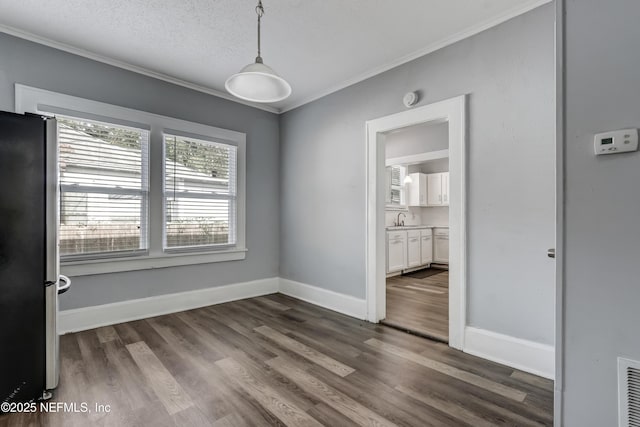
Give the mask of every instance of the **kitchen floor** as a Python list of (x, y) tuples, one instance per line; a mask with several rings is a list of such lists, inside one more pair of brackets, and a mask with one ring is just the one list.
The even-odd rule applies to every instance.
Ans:
[(387, 325), (444, 342), (448, 342), (448, 316), (449, 274), (448, 270), (425, 269), (404, 275), (386, 278), (386, 318), (381, 322)]
[[(389, 426), (551, 426), (553, 417), (553, 382), (454, 350), (443, 344), (407, 334), (391, 328), (358, 320), (279, 294), (275, 294), (61, 336), (61, 382), (53, 401), (79, 405), (84, 401), (91, 412), (19, 413), (0, 415), (0, 427), (25, 425), (58, 426), (229, 426), (349, 426), (366, 425)], [(95, 403), (110, 406), (108, 412), (96, 408)]]

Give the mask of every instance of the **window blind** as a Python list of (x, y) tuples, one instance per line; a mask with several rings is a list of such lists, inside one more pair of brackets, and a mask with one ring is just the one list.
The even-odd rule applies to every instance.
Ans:
[(178, 249), (199, 248), (216, 245), (232, 245), (236, 243), (237, 161), (237, 148), (232, 145), (167, 134), (165, 134), (165, 186), (164, 190), (165, 202), (165, 234), (164, 243), (165, 249)]
[(147, 249), (148, 159), (149, 131), (89, 120), (58, 116), (59, 167), (60, 171), (60, 254), (67, 258), (80, 257), (86, 254), (106, 254)]

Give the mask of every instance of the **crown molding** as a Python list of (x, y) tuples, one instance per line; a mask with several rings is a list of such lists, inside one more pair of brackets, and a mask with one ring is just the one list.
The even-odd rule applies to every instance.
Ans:
[(227, 100), (269, 112), (279, 114), (280, 110), (272, 106), (253, 103), (238, 99), (229, 94), (204, 86), (190, 82), (145, 68), (98, 54), (79, 48), (12, 27), (0, 24), (0, 32), (43, 45), (106, 64), (170, 83)]

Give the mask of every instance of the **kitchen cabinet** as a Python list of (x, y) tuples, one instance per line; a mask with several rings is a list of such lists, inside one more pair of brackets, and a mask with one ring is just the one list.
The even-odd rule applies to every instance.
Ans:
[(449, 172), (445, 172), (447, 173), (442, 173), (442, 183), (443, 205), (445, 206), (449, 206), (449, 190), (450, 186), (449, 183), (449, 179), (450, 175)]
[(427, 174), (427, 206), (449, 206), (449, 172), (443, 172), (445, 173)]
[(433, 263), (449, 264), (449, 228), (434, 228), (434, 248)]
[(410, 173), (411, 182), (408, 187), (408, 205), (413, 207), (418, 206), (424, 207), (428, 206), (427, 201), (427, 175), (423, 173)]
[(406, 268), (407, 264), (406, 260), (407, 258), (407, 231), (391, 231), (387, 233), (387, 273), (392, 273), (400, 271)]
[(442, 205), (442, 174), (427, 174), (427, 182), (428, 204), (430, 206), (438, 206)]
[(412, 268), (417, 267), (421, 265), (421, 230), (411, 230), (407, 232), (407, 268)]
[(421, 231), (420, 235), (421, 251), (421, 260), (420, 264), (425, 265), (429, 264), (433, 262), (433, 248), (432, 229), (425, 229)]
[[(387, 230), (386, 237), (386, 273), (389, 275), (400, 273), (407, 270), (412, 270), (427, 266), (434, 262), (434, 241), (432, 227), (420, 226), (414, 228), (395, 230)], [(444, 251), (448, 256), (448, 248)]]

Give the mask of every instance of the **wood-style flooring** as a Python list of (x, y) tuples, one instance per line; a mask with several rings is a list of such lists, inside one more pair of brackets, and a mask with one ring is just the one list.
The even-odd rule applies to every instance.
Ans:
[[(275, 294), (61, 336), (61, 382), (53, 401), (79, 405), (85, 401), (91, 413), (9, 414), (0, 416), (0, 426), (43, 425), (66, 426), (334, 426), (536, 426), (552, 424), (552, 382), (453, 350), (444, 345), (390, 328), (360, 321), (279, 294)], [(110, 413), (95, 412), (95, 404), (110, 405)]]
[(437, 274), (424, 278), (420, 271), (405, 275), (386, 278), (386, 317), (382, 323), (444, 342), (448, 342), (449, 305), (449, 271), (441, 270)]

